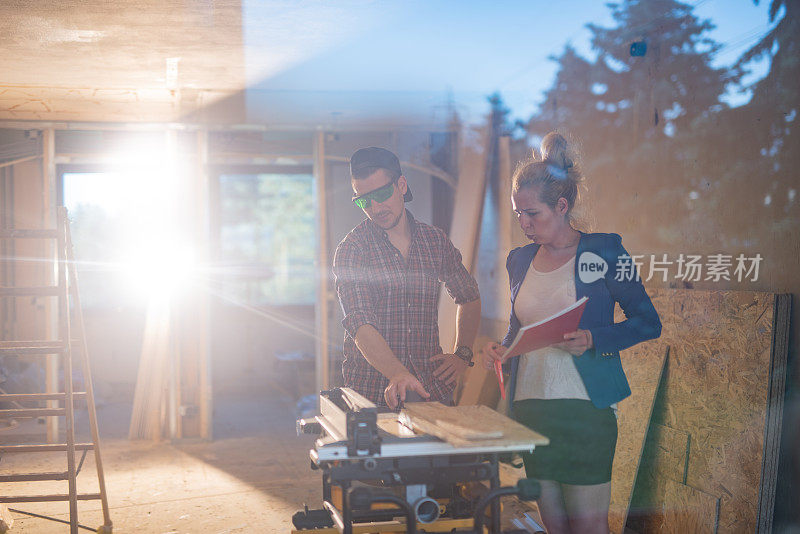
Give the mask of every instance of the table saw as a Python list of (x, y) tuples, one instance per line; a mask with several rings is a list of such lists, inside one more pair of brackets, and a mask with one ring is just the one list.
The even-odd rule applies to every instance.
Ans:
[(500, 488), (498, 461), (501, 455), (531, 451), (537, 446), (547, 445), (547, 438), (484, 406), (464, 406), (448, 407), (436, 402), (407, 403), (398, 412), (382, 409), (349, 388), (337, 388), (319, 394), (319, 415), (297, 421), (298, 432), (320, 435), (310, 452), (312, 469), (321, 471), (323, 509), (299, 511), (293, 518), (295, 533), (438, 532), (484, 532), (488, 509), (488, 532), (500, 533), (500, 496), (512, 495), (528, 500), (538, 498), (538, 484), (525, 478), (515, 487)]

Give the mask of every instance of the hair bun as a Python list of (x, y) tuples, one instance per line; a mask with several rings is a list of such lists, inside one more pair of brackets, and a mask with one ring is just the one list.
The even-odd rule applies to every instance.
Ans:
[(555, 131), (552, 131), (545, 136), (542, 141), (540, 147), (542, 155), (542, 159), (550, 162), (554, 165), (566, 171), (575, 165), (569, 150), (568, 142), (562, 135)]

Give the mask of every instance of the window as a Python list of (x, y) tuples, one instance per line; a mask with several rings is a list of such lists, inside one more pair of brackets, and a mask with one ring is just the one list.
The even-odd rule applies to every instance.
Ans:
[(314, 304), (316, 297), (316, 283), (315, 262), (317, 241), (315, 223), (314, 181), (310, 172), (282, 172), (245, 174), (225, 173), (219, 175), (219, 233), (223, 298), (258, 305)]
[(129, 247), (131, 233), (135, 231), (135, 218), (131, 212), (133, 207), (127, 200), (123, 174), (108, 172), (65, 172), (63, 176), (63, 205), (67, 208), (81, 294), (82, 306), (86, 308), (99, 307), (109, 307), (132, 303), (133, 296), (124, 291), (126, 277), (123, 266)]

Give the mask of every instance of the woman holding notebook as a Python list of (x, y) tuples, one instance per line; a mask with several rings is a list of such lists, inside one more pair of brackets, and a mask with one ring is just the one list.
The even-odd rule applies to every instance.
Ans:
[[(616, 404), (631, 393), (620, 362), (619, 351), (660, 335), (661, 323), (618, 234), (584, 233), (575, 228), (574, 218), (579, 186), (583, 178), (564, 137), (553, 131), (542, 140), (540, 160), (535, 157), (520, 164), (513, 175), (512, 205), (521, 227), (531, 243), (511, 251), (506, 259), (511, 288), (512, 310), (508, 331), (501, 345), (493, 342), (484, 347), (489, 369), (498, 359), (510, 373), (510, 402), (514, 418), (550, 439), (550, 445), (523, 456), (527, 477), (539, 480), (543, 490), (538, 505), (548, 533), (607, 533), (611, 470), (617, 437)], [(547, 319), (574, 304), (583, 297), (588, 297), (577, 331), (564, 333), (562, 342), (505, 360), (504, 353), (513, 342), (521, 327)], [(614, 323), (614, 303), (619, 303), (627, 319)]]

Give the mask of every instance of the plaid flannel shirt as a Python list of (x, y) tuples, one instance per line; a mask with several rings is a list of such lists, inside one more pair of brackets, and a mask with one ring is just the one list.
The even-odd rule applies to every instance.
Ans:
[(391, 244), (385, 232), (368, 218), (352, 230), (337, 246), (333, 264), (337, 292), (344, 316), (342, 323), (345, 330), (343, 371), (344, 383), (378, 405), (385, 405), (383, 393), (390, 381), (369, 364), (355, 345), (354, 337), (360, 326), (370, 323), (382, 335), (399, 361), (421, 381), (433, 401), (448, 399), (455, 387), (433, 377), (433, 372), (440, 363), (430, 361), (432, 356), (443, 352), (439, 342), (438, 319), (438, 290), (441, 281), (457, 305), (479, 299), (478, 285), (463, 265), (461, 255), (443, 231), (438, 228), (419, 222), (407, 211), (412, 237), (407, 259)]

